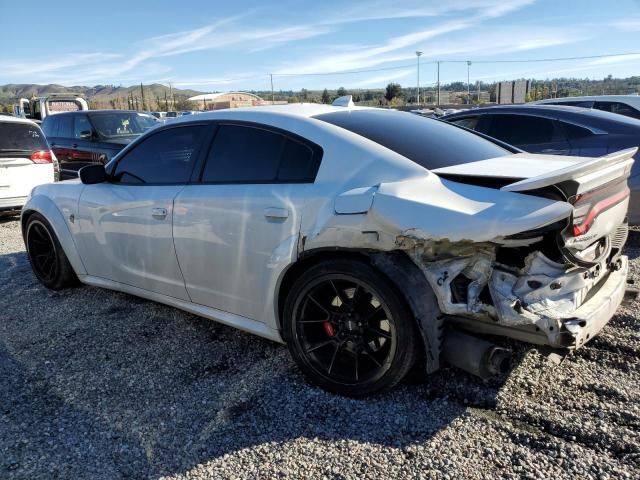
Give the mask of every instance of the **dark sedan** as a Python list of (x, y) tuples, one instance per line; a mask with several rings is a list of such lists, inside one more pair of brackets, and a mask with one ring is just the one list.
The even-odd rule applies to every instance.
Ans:
[[(527, 152), (560, 155), (575, 155), (593, 157), (640, 145), (640, 120), (602, 111), (588, 110), (578, 107), (547, 105), (520, 105), (518, 106), (499, 106), (474, 109), (443, 116), (443, 120), (474, 130), (507, 143)], [(640, 224), (640, 160), (638, 153), (628, 182), (632, 192), (629, 208), (629, 221), (633, 224)]]
[(105, 164), (129, 143), (143, 133), (159, 124), (153, 116), (132, 111), (106, 110), (94, 110), (63, 113), (47, 116), (42, 124), (42, 128), (59, 162), (60, 162), (61, 179), (76, 178), (78, 170), (82, 167), (94, 163), (100, 163)]

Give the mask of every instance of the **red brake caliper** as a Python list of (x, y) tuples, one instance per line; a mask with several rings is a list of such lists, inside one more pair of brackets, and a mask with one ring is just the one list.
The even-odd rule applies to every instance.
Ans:
[(328, 337), (332, 337), (335, 336), (335, 329), (332, 324), (328, 321), (324, 321), (326, 322), (323, 322), (323, 326), (324, 330)]

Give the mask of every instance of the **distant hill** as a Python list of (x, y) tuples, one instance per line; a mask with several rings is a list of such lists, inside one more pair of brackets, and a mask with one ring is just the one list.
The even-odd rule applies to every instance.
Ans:
[[(8, 84), (0, 86), (0, 104), (9, 105), (17, 102), (19, 98), (29, 98), (33, 96), (42, 96), (53, 93), (76, 93), (88, 100), (93, 108), (127, 108), (129, 97), (137, 98), (141, 107), (142, 101), (140, 85), (126, 87), (110, 85), (97, 85), (92, 87), (82, 86), (73, 86), (69, 87), (53, 84), (46, 85), (28, 84)], [(170, 88), (160, 84), (143, 85), (145, 101), (148, 109), (156, 109), (158, 99), (163, 106), (165, 96), (170, 97)], [(205, 93), (189, 89), (175, 89), (171, 90), (177, 100), (183, 100), (189, 97)]]

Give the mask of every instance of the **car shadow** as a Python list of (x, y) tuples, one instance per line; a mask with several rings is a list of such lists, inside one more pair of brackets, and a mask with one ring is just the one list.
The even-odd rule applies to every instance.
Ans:
[[(424, 443), (472, 407), (492, 409), (507, 375), (489, 383), (447, 367), (428, 377), (416, 373), (392, 391), (369, 399), (355, 400), (330, 394), (306, 383), (283, 346), (183, 312), (128, 295), (90, 287), (79, 287), (57, 292), (47, 291), (33, 277), (24, 252), (0, 256), (0, 407), (0, 478), (142, 478), (189, 472), (193, 467), (247, 448), (298, 439), (345, 440), (396, 447), (409, 456), (412, 445)], [(524, 353), (515, 356), (516, 366)]]

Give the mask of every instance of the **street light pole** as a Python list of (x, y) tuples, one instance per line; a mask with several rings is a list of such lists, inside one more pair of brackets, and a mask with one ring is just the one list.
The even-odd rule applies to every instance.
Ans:
[(470, 96), (470, 67), (472, 62), (471, 61), (467, 61), (467, 83), (468, 91), (467, 104), (469, 104), (471, 103)]
[(439, 60), (435, 63), (437, 63), (437, 101), (436, 103), (438, 107), (440, 104), (440, 62)]
[(417, 57), (417, 104), (420, 105), (420, 64), (419, 59), (423, 52), (421, 51), (416, 51), (415, 53)]
[(275, 102), (274, 92), (273, 81), (273, 75), (271, 72), (270, 77), (271, 86), (272, 100), (272, 106)]

